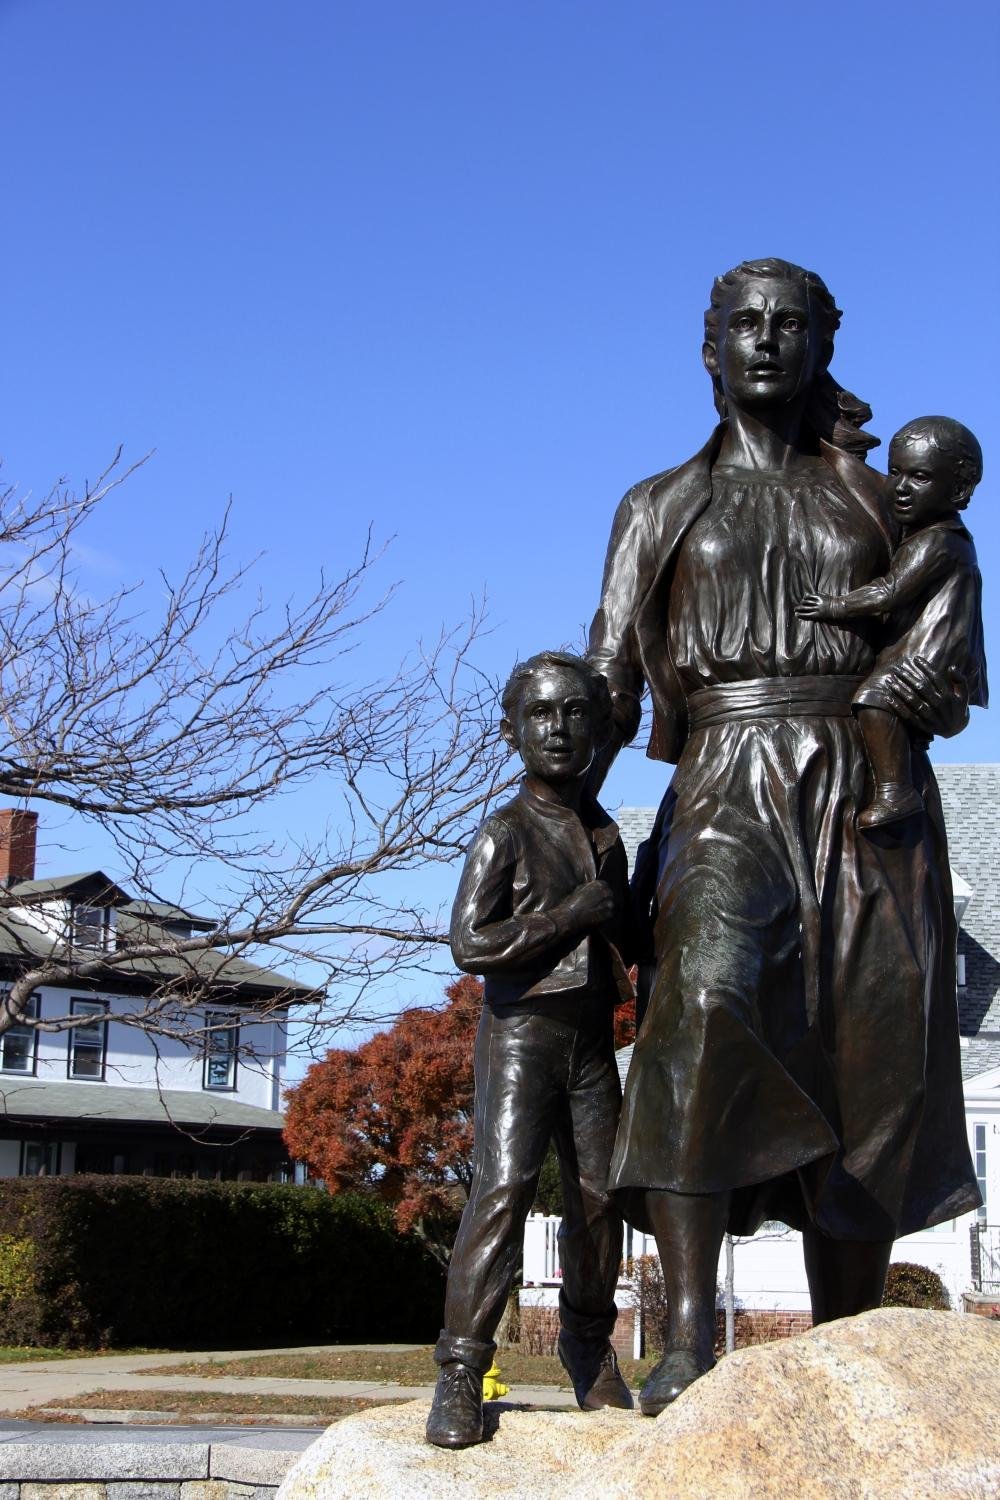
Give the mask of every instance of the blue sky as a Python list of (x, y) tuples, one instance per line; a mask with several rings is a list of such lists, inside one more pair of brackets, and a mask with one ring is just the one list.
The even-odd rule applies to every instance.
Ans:
[[(993, 3), (772, 4), (437, 0), (146, 0), (0, 0), (6, 276), (1, 447), (8, 477), (40, 491), (59, 475), (93, 477), (116, 447), (157, 454), (88, 534), (92, 575), (112, 585), (178, 562), (232, 493), (234, 557), (266, 551), (265, 578), (275, 598), (306, 589), (318, 565), (346, 567), (370, 523), (393, 542), (384, 577), (405, 583), (397, 602), (370, 635), (370, 667), (386, 665), (410, 642), (462, 614), (469, 596), (486, 591), (494, 628), (482, 664), (500, 673), (521, 653), (575, 639), (593, 611), (613, 506), (633, 480), (689, 456), (714, 422), (709, 383), (700, 365), (701, 319), (712, 277), (745, 257), (775, 253), (820, 271), (845, 312), (833, 372), (874, 406), (872, 430), (887, 438), (906, 418), (932, 411), (958, 416), (980, 435), (987, 476), (968, 514), (987, 579), (987, 642), (1000, 681), (997, 360), (1000, 351), (995, 108), (1000, 12)], [(665, 773), (635, 754), (623, 757), (608, 791), (611, 802), (657, 801)], [(939, 760), (1000, 759), (996, 719), (977, 713), (965, 736), (934, 748)]]

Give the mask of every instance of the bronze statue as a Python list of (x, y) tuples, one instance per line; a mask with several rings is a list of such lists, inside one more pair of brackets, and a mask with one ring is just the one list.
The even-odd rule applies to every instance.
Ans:
[(464, 1448), (483, 1438), (482, 1379), (495, 1354), (494, 1334), (505, 1307), (545, 1154), (554, 1137), (563, 1188), (559, 1354), (582, 1408), (633, 1406), (609, 1340), (616, 1318), (614, 1295), (622, 1250), (622, 1220), (607, 1191), (608, 1169), (622, 1100), (613, 1042), (613, 1007), (633, 993), (621, 954), (626, 939), (627, 861), (616, 825), (583, 788), (596, 751), (610, 731), (611, 705), (604, 679), (577, 656), (547, 651), (516, 667), (503, 693), (502, 736), (521, 755), (526, 773), (517, 796), (486, 819), (469, 850), (452, 917), (451, 947), (458, 967), (485, 978), (483, 1012), (475, 1050), (474, 1176), (449, 1269), (444, 1327), (434, 1353), (440, 1371), (427, 1426), (427, 1440), (441, 1447)]
[[(649, 754), (678, 764), (634, 883), (651, 924), (656, 971), (629, 1072), (610, 1180), (629, 1221), (656, 1234), (670, 1308), (667, 1351), (639, 1394), (642, 1412), (656, 1414), (713, 1364), (715, 1282), (723, 1232), (750, 1234), (767, 1218), (801, 1229), (815, 1322), (857, 1313), (880, 1303), (893, 1239), (965, 1212), (979, 1202), (964, 1129), (956, 1006), (954, 913), (942, 813), (926, 749), (932, 734), (953, 735), (967, 723), (969, 696), (985, 702), (985, 678), (973, 680), (981, 647), (971, 539), (953, 528), (935, 541), (961, 591), (966, 646), (928, 644), (925, 579), (908, 595), (909, 617), (870, 615), (873, 585), (891, 587), (907, 565), (920, 517), (906, 510), (903, 454), (922, 444), (941, 454), (942, 518), (958, 508), (971, 473), (952, 484), (968, 444), (919, 423), (897, 437), (892, 482), (865, 465), (871, 410), (828, 373), (840, 314), (820, 277), (779, 259), (744, 263), (714, 282), (702, 349), (722, 423), (693, 460), (637, 484), (623, 499), (614, 523), (588, 657), (607, 679), (614, 703), (614, 733), (591, 773), (595, 789), (617, 750), (637, 734), (643, 690), (651, 691), (655, 722)], [(879, 787), (874, 804), (860, 717), (871, 708), (890, 741), (900, 723), (908, 733), (900, 768), (871, 742)], [(915, 791), (903, 820), (879, 826)]]
[(892, 438), (889, 449), (890, 495), (903, 535), (886, 575), (841, 596), (808, 593), (796, 609), (800, 618), (833, 621), (892, 616), (892, 638), (853, 701), (875, 781), (875, 798), (857, 817), (859, 828), (880, 827), (923, 811), (923, 803), (910, 778), (910, 738), (905, 724), (892, 710), (892, 697), (883, 695), (880, 676), (895, 660), (918, 655), (945, 676), (950, 671), (961, 673), (971, 703), (986, 707), (987, 687), (981, 611), (981, 582), (973, 540), (959, 518), (982, 476), (982, 455), (977, 439), (962, 424), (941, 416), (911, 421)]

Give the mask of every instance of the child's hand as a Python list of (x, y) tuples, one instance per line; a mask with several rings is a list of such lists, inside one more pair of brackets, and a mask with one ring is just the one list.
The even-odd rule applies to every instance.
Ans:
[(613, 917), (615, 912), (615, 899), (610, 887), (604, 882), (596, 879), (577, 888), (562, 904), (563, 910), (574, 925), (587, 929), (599, 926)]
[(840, 617), (839, 602), (837, 598), (816, 592), (812, 592), (804, 595), (795, 607), (795, 613), (800, 619), (835, 620)]

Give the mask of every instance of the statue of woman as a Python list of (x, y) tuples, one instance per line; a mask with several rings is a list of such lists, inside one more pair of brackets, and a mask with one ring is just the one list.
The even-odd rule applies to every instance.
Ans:
[(629, 1072), (611, 1179), (629, 1221), (656, 1235), (670, 1310), (666, 1353), (640, 1393), (641, 1410), (654, 1415), (713, 1364), (716, 1275), (723, 1233), (750, 1234), (768, 1218), (802, 1230), (814, 1322), (850, 1315), (880, 1304), (893, 1239), (956, 1216), (979, 1203), (964, 1127), (956, 1002), (954, 913), (941, 805), (925, 750), (932, 734), (955, 734), (969, 718), (961, 679), (904, 657), (890, 674), (895, 711), (912, 730), (914, 779), (926, 812), (893, 828), (859, 831), (855, 812), (865, 805), (867, 762), (851, 700), (872, 669), (881, 642), (876, 621), (831, 623), (798, 618), (795, 606), (805, 593), (846, 593), (885, 572), (896, 536), (882, 477), (866, 465), (868, 408), (827, 372), (841, 316), (821, 278), (782, 260), (744, 263), (714, 282), (702, 353), (722, 422), (699, 455), (630, 489), (615, 518), (589, 654), (613, 690), (617, 730), (601, 769), (638, 730), (642, 692), (650, 689), (655, 717), (649, 755), (678, 764), (657, 819), (650, 856), (655, 975)]

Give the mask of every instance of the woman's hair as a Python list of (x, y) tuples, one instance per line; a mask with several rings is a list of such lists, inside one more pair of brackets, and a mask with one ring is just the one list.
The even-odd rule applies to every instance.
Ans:
[[(706, 341), (717, 347), (721, 309), (743, 282), (771, 277), (800, 282), (805, 289), (810, 310), (824, 339), (824, 366), (814, 378), (805, 412), (805, 418), (817, 436), (863, 459), (870, 449), (879, 445), (880, 439), (861, 430), (863, 424), (871, 420), (872, 412), (868, 404), (838, 384), (826, 367), (832, 355), (835, 331), (839, 328), (842, 315), (825, 284), (817, 274), (781, 259), (768, 258), (743, 262), (715, 280), (704, 320)], [(719, 377), (715, 374), (713, 381), (715, 405), (721, 417), (726, 417), (726, 404)]]
[(957, 509), (963, 509), (968, 505), (972, 492), (982, 479), (983, 463), (981, 447), (974, 434), (966, 427), (954, 419), (938, 416), (927, 416), (907, 422), (891, 439), (891, 443), (906, 443), (916, 439), (924, 439), (953, 463), (958, 487), (969, 489), (968, 497), (958, 505)]
[(599, 746), (606, 742), (612, 727), (612, 701), (606, 678), (583, 658), (570, 653), (559, 651), (542, 651), (515, 665), (501, 695), (501, 704), (504, 715), (509, 721), (514, 719), (521, 705), (526, 685), (544, 669), (554, 667), (570, 670), (577, 674), (585, 685), (591, 707), (595, 738), (595, 743)]

